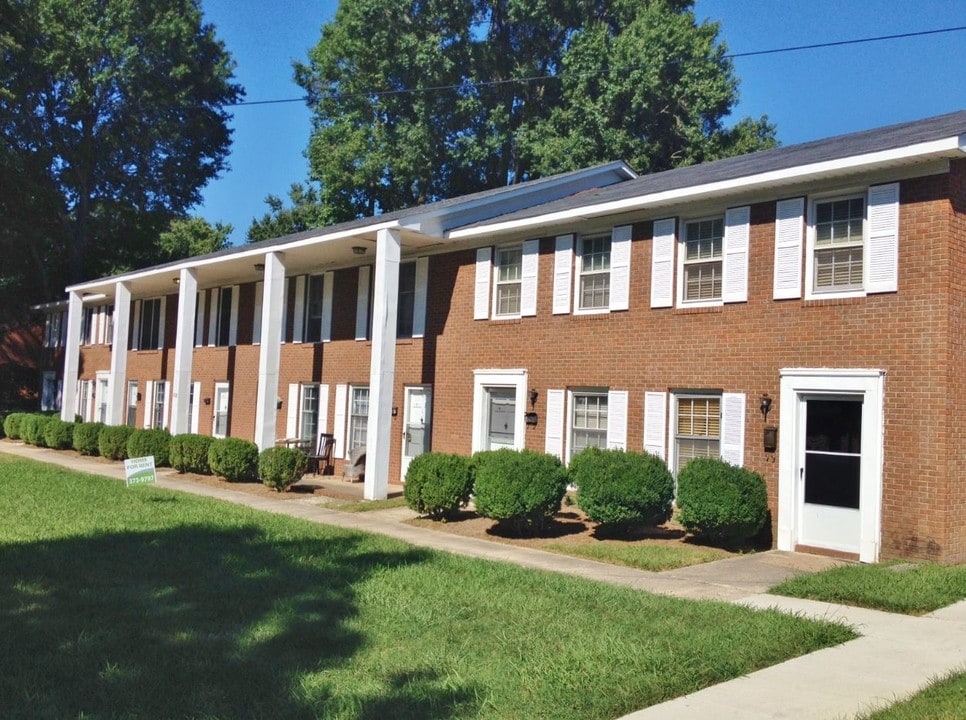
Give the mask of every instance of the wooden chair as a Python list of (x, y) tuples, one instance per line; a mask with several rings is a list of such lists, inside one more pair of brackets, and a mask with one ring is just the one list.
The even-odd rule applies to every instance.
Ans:
[(308, 453), (309, 463), (314, 475), (318, 475), (321, 470), (324, 475), (326, 469), (331, 465), (331, 458), (334, 441), (334, 435), (326, 433), (320, 433), (318, 439), (318, 444), (315, 452)]
[(352, 450), (347, 457), (343, 469), (343, 480), (347, 480), (351, 482), (359, 482), (363, 481), (365, 476), (366, 450), (366, 446), (361, 446)]

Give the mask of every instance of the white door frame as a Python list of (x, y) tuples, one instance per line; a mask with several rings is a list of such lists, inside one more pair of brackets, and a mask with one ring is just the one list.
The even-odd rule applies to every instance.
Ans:
[(487, 369), (485, 370), (474, 370), (474, 387), (472, 439), (472, 452), (476, 452), (486, 447), (487, 427), (487, 388), (510, 388), (515, 390), (515, 407), (520, 416), (515, 424), (514, 441), (514, 449), (522, 450), (525, 446), (525, 426), (522, 415), (526, 408), (527, 394), (527, 369)]
[(883, 415), (884, 371), (872, 369), (780, 369), (780, 428), (778, 500), (778, 549), (792, 551), (799, 542), (801, 531), (801, 505), (803, 498), (801, 464), (801, 449), (805, 431), (803, 405), (807, 398), (824, 395), (848, 395), (861, 396), (863, 402), (862, 423), (860, 487), (860, 526), (859, 559), (863, 562), (878, 561), (880, 546), (884, 419)]
[(424, 452), (429, 451), (431, 444), (432, 420), (433, 386), (426, 384), (421, 385), (405, 385), (403, 389), (404, 394), (403, 403), (403, 417), (401, 451), (400, 482), (404, 482), (409, 463), (413, 458), (406, 456), (406, 436), (409, 423), (411, 391), (420, 390), (426, 392), (427, 404), (424, 414), (425, 437), (427, 441), (424, 445)]

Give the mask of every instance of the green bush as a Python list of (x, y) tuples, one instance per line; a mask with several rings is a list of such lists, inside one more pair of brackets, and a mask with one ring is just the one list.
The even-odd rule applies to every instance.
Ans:
[(21, 422), (20, 430), (22, 439), (28, 444), (42, 447), (46, 446), (45, 434), (47, 425), (52, 418), (51, 416), (37, 413), (28, 414)]
[(103, 427), (98, 435), (98, 446), (101, 456), (113, 460), (118, 461), (123, 460), (129, 457), (127, 449), (127, 444), (135, 428), (124, 425), (119, 426), (107, 426)]
[(215, 439), (210, 446), (208, 456), (209, 465), (213, 473), (231, 482), (256, 480), (258, 475), (259, 457), (258, 448), (253, 442), (236, 438)]
[(167, 430), (160, 428), (145, 429), (137, 428), (132, 431), (127, 442), (127, 458), (154, 456), (154, 463), (156, 467), (164, 467), (169, 466), (170, 444), (171, 435)]
[(100, 432), (105, 426), (101, 423), (76, 423), (74, 428), (73, 445), (74, 449), (84, 455), (95, 456), (99, 454), (99, 445), (98, 441)]
[(673, 477), (664, 461), (655, 455), (617, 450), (602, 450), (592, 446), (574, 456), (569, 467), (570, 481), (577, 486), (577, 504), (590, 520), (614, 531), (620, 531), (635, 523), (658, 525), (670, 519), (674, 490)]
[(471, 462), (468, 457), (452, 454), (426, 452), (412, 460), (406, 472), (404, 495), (408, 506), (415, 511), (437, 520), (444, 520), (451, 517), (462, 507), (467, 505), (473, 488), (473, 476)]
[(519, 451), (502, 449), (477, 453), (473, 458), (474, 484), (474, 500), (477, 511), (482, 515), (507, 525), (516, 534), (539, 532), (559, 509), (568, 484), (567, 472), (557, 457), (528, 450)]
[(308, 462), (308, 456), (300, 449), (283, 447), (271, 447), (263, 451), (258, 457), (258, 471), (263, 483), (267, 486), (281, 492), (300, 479), (305, 472)]
[(214, 438), (210, 436), (193, 434), (179, 434), (171, 437), (170, 448), (170, 465), (181, 473), (187, 472), (208, 475), (212, 473), (208, 458), (209, 450)]
[(3, 423), (3, 427), (4, 433), (8, 438), (17, 440), (22, 439), (21, 434), (21, 426), (23, 419), (29, 414), (18, 412), (14, 412), (7, 415)]
[(687, 531), (715, 543), (734, 544), (746, 541), (757, 534), (766, 520), (768, 511), (766, 488), (763, 479), (758, 473), (731, 465), (720, 459), (699, 458), (689, 461), (678, 473), (678, 494), (679, 520)]
[(48, 421), (44, 432), (45, 443), (47, 447), (55, 449), (68, 449), (72, 447), (73, 443), (74, 423), (63, 421), (56, 417), (51, 417)]

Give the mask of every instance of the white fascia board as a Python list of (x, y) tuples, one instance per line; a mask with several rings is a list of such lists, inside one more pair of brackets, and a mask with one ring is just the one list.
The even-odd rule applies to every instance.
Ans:
[(323, 234), (268, 247), (255, 248), (219, 256), (194, 260), (188, 259), (178, 264), (166, 265), (160, 268), (148, 268), (143, 270), (97, 280), (66, 287), (65, 292), (82, 292), (86, 290), (113, 287), (114, 283), (132, 281), (160, 275), (179, 276), (182, 269), (194, 269), (218, 264), (227, 261), (261, 257), (270, 252), (283, 252), (312, 245), (353, 237), (363, 233), (377, 232), (382, 229), (400, 228), (398, 220), (388, 222), (364, 226), (329, 234)]
[(453, 230), (446, 235), (453, 240), (526, 229), (535, 226), (567, 222), (599, 216), (646, 209), (650, 207), (708, 198), (718, 194), (753, 190), (791, 181), (805, 181), (826, 177), (830, 174), (874, 170), (879, 167), (886, 167), (905, 161), (947, 157), (956, 152), (966, 154), (966, 134), (893, 149), (788, 168), (705, 184), (697, 185), (591, 205), (576, 207), (554, 213), (516, 220)]

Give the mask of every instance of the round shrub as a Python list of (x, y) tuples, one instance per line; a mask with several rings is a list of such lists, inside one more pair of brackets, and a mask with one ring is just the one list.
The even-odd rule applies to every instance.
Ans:
[(21, 430), (22, 421), (29, 414), (25, 413), (14, 412), (6, 416), (3, 423), (4, 434), (9, 438), (17, 440), (22, 439)]
[(670, 519), (674, 490), (673, 476), (662, 459), (652, 454), (614, 450), (607, 450), (591, 447), (574, 456), (569, 467), (570, 481), (577, 486), (577, 504), (590, 520), (612, 530), (620, 530), (633, 523), (660, 524)]
[(208, 459), (209, 448), (214, 440), (211, 436), (192, 434), (179, 434), (171, 437), (170, 448), (170, 465), (181, 473), (187, 472), (207, 475), (212, 474)]
[(482, 515), (507, 525), (516, 534), (539, 532), (560, 508), (568, 483), (567, 472), (557, 457), (528, 450), (518, 451), (507, 449), (476, 453), (473, 458), (474, 484), (474, 500), (477, 511)]
[(98, 442), (100, 430), (105, 426), (101, 423), (76, 423), (74, 428), (73, 445), (74, 449), (84, 455), (95, 456), (99, 454), (99, 446)]
[(47, 422), (44, 434), (45, 442), (47, 447), (55, 449), (68, 449), (72, 447), (73, 443), (74, 423), (63, 421), (56, 417), (52, 417)]
[(28, 444), (43, 447), (45, 446), (45, 440), (44, 435), (49, 417), (44, 415), (30, 413), (26, 415), (21, 422), (20, 429), (21, 437), (24, 442)]
[(404, 495), (408, 506), (415, 511), (427, 515), (435, 520), (444, 520), (453, 516), (462, 507), (467, 505), (473, 488), (473, 476), (470, 459), (461, 455), (427, 452), (418, 456), (411, 461), (406, 473)]
[(308, 462), (308, 457), (304, 452), (296, 448), (278, 447), (272, 447), (262, 451), (258, 458), (258, 471), (263, 483), (267, 486), (281, 492), (300, 479), (305, 472)]
[(215, 439), (210, 446), (208, 456), (209, 466), (214, 474), (222, 477), (231, 482), (246, 481), (257, 479), (259, 459), (258, 447), (253, 442), (236, 438)]
[(98, 435), (98, 446), (101, 456), (113, 460), (118, 461), (123, 460), (129, 457), (127, 449), (127, 444), (135, 428), (124, 425), (120, 426), (107, 426), (103, 427)]
[(155, 467), (162, 467), (169, 466), (169, 450), (171, 435), (167, 430), (160, 428), (145, 429), (137, 428), (131, 432), (127, 442), (127, 458), (154, 456)]
[(764, 524), (768, 513), (766, 487), (763, 478), (758, 473), (731, 465), (721, 459), (697, 458), (689, 462), (678, 472), (678, 494), (679, 520), (687, 531), (715, 543), (732, 544), (741, 543), (755, 536)]

